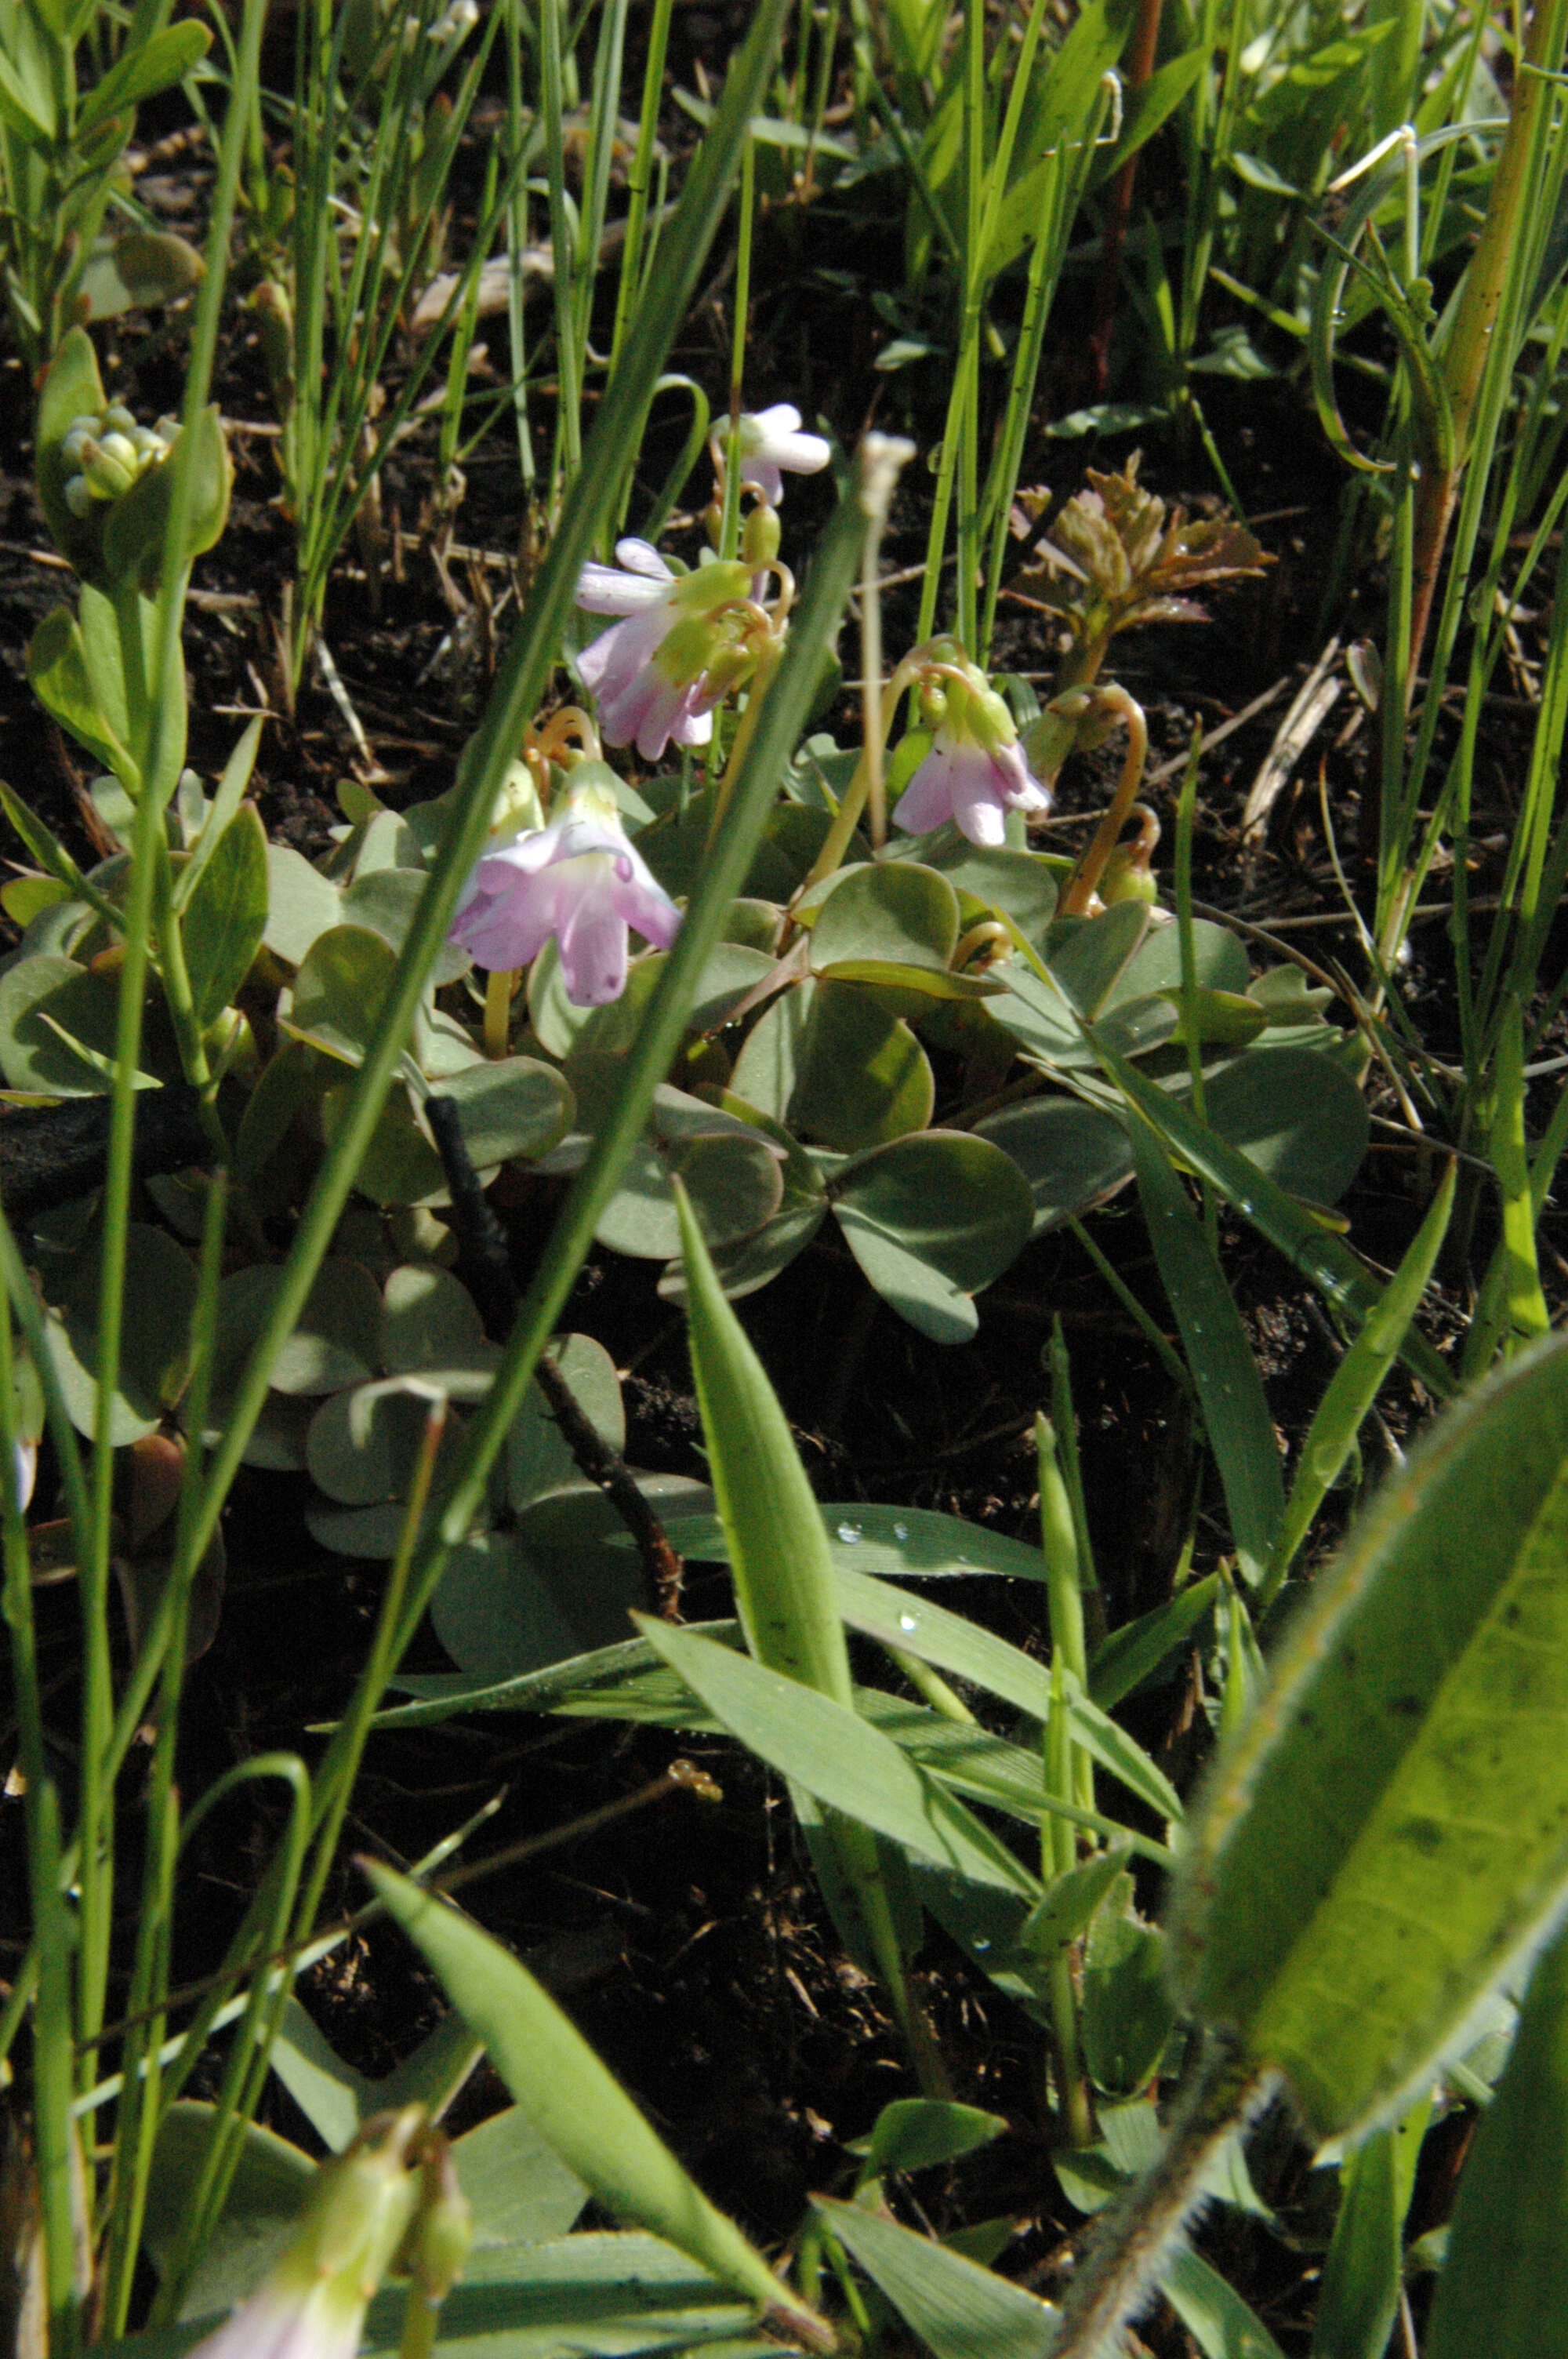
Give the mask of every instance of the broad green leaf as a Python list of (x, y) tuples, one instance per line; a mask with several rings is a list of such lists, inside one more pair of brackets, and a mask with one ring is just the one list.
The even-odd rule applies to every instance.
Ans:
[(574, 1107), (569, 1087), (557, 1069), (533, 1058), (515, 1057), (479, 1063), (442, 1083), (442, 1093), (457, 1105), (462, 1138), (476, 1169), (481, 1172), (514, 1159), (526, 1160), (548, 1152), (568, 1133)]
[[(343, 922), (362, 925), (381, 934), (395, 951), (401, 952), (424, 893), (427, 879), (423, 870), (393, 864), (366, 870), (362, 864), (342, 895), (341, 916)], [(438, 989), (463, 974), (472, 966), (469, 955), (449, 941), (438, 956), (429, 977)]]
[(27, 680), (48, 711), (101, 765), (121, 776), (135, 776), (135, 766), (125, 747), (103, 710), (90, 675), (81, 625), (67, 608), (55, 608), (35, 629), (27, 651)]
[(871, 2134), (849, 2142), (849, 2150), (861, 2158), (864, 2176), (880, 2176), (889, 2172), (911, 2172), (949, 2162), (1005, 2135), (1009, 2126), (1004, 2118), (972, 2106), (935, 2099), (899, 2099), (882, 2106)]
[[(805, 1026), (794, 1052), (795, 1082), (780, 1114), (790, 1128), (841, 1152), (855, 1153), (925, 1128), (935, 1104), (935, 1082), (926, 1055), (906, 1023), (884, 1010), (872, 995), (851, 984), (819, 981), (787, 995), (784, 1007), (805, 1001)], [(756, 1095), (747, 1082), (752, 1063), (750, 1040), (733, 1075), (737, 1093), (750, 1099)], [(782, 1010), (769, 1010), (762, 1023), (787, 1021)], [(764, 1111), (773, 1111), (765, 1098), (755, 1099)]]
[[(514, 1511), (522, 1511), (534, 1500), (580, 1479), (575, 1459), (536, 1382), (532, 1384), (508, 1435), (505, 1462), (508, 1498)], [(548, 1354), (595, 1432), (619, 1454), (625, 1450), (625, 1419), (620, 1378), (612, 1359), (602, 1344), (586, 1335), (571, 1334), (557, 1340)]]
[(476, 2251), (540, 2244), (572, 2228), (589, 2198), (589, 2190), (545, 2141), (525, 2108), (514, 2104), (495, 2114), (454, 2142), (451, 2152), (462, 2191), (470, 2205)]
[(83, 137), (110, 117), (130, 112), (143, 100), (178, 81), (205, 55), (211, 42), (211, 31), (196, 22), (186, 20), (153, 32), (127, 45), (117, 60), (83, 100), (76, 122), (77, 136)]
[(1009, 1106), (975, 1125), (975, 1136), (989, 1139), (1016, 1162), (1030, 1186), (1034, 1206), (1034, 1229), (1036, 1235), (1103, 1202), (1131, 1177), (1132, 1162), (1126, 1129), (1113, 1114), (1064, 1095), (1049, 1095)]
[(96, 245), (78, 279), (76, 296), (85, 316), (96, 321), (121, 316), (133, 309), (165, 305), (186, 294), (200, 281), (204, 267), (200, 253), (172, 231), (131, 230)]
[(51, 952), (19, 959), (0, 975), (0, 1068), (10, 1089), (57, 1097), (103, 1095), (108, 1085), (93, 1056), (113, 1061), (117, 1034), (117, 987), (108, 975), (92, 972), (71, 960)]
[[(318, 1397), (373, 1378), (381, 1365), (381, 1298), (373, 1279), (361, 1264), (332, 1256), (322, 1264), (295, 1330), (274, 1362), (269, 1379), (274, 1389), (295, 1397)], [(281, 1272), (274, 1266), (247, 1263), (223, 1278), (220, 1288), (215, 1382), (221, 1397), (268, 1317), (281, 1282)]]
[(1038, 945), (1054, 914), (1060, 890), (1060, 870), (1042, 855), (1002, 849), (981, 849), (962, 840), (933, 853), (928, 862), (957, 889), (962, 902), (966, 897), (1011, 920), (1027, 940)]
[(642, 1615), (638, 1625), (654, 1652), (670, 1664), (720, 1723), (753, 1752), (828, 1807), (860, 1821), (937, 1866), (956, 1869), (972, 1880), (1036, 1897), (1038, 1883), (1005, 1846), (909, 1759), (898, 1745), (847, 1707), (704, 1638)]
[(732, 2223), (710, 2205), (553, 1999), (517, 1960), (457, 1909), (378, 1863), (366, 1863), (365, 1872), (386, 1909), (419, 1951), (477, 2038), (482, 2039), (501, 2077), (545, 2141), (613, 2216), (640, 2222), (785, 2326), (820, 2346), (830, 2340), (827, 2330), (782, 2285)]
[(180, 926), (197, 1022), (203, 1027), (211, 1024), (232, 1001), (261, 947), (267, 917), (266, 836), (254, 805), (243, 805), (220, 835), (186, 907)]
[(1336, 1203), (1351, 1183), (1365, 1158), (1370, 1125), (1365, 1097), (1338, 1060), (1310, 1049), (1281, 1046), (1264, 1054), (1239, 1057), (1205, 1080), (1205, 1117), (1210, 1127), (1289, 1193), (1322, 1204)]
[[(171, 460), (146, 469), (110, 507), (103, 530), (103, 562), (111, 582), (135, 577), (142, 592), (150, 597), (157, 589), (175, 478)], [(186, 549), (188, 559), (201, 554), (217, 543), (226, 521), (233, 472), (217, 405), (211, 405), (199, 414), (192, 430), (193, 445), (189, 464), (194, 486)]]
[(1092, 919), (1063, 919), (1054, 931), (1046, 961), (1054, 982), (1078, 1015), (1091, 1019), (1120, 998), (1152, 995), (1148, 984), (1133, 984), (1136, 956), (1150, 927), (1150, 910), (1141, 901), (1130, 900), (1115, 905)]
[(1522, 1356), (1449, 1410), (1379, 1495), (1333, 1569), (1321, 1576), (1284, 1643), (1270, 1690), (1219, 1763), (1183, 1864), (1173, 1910), (1173, 1962), (1184, 2000), (1205, 2019), (1234, 2028), (1243, 2059), (1283, 2071), (1306, 2124), (1319, 2137), (1353, 2135), (1395, 2114), (1405, 2093), (1434, 2071), (1479, 2001), (1543, 1939), (1568, 1894), (1568, 1596), (1561, 1574), (1568, 1542), (1568, 1341), (1555, 1337)]
[(405, 1265), (390, 1273), (381, 1294), (381, 1362), (389, 1375), (406, 1375), (458, 1367), (487, 1372), (493, 1364), (496, 1348), (486, 1339), (477, 1307), (468, 1290), (448, 1272), (429, 1265)]
[(740, 1618), (757, 1661), (848, 1706), (851, 1690), (849, 1660), (827, 1533), (784, 1417), (761, 1361), (723, 1294), (685, 1198), (678, 1201), (687, 1277), (688, 1338), (694, 1381)]
[(1568, 1933), (1560, 1932), (1536, 1964), (1509, 2061), (1465, 2163), (1425, 2343), (1427, 2359), (1564, 2359), (1568, 2348)]
[(1058, 2313), (1051, 2305), (934, 2240), (858, 2205), (819, 2197), (813, 2201), (817, 2214), (937, 2359), (1046, 2359), (1056, 2332)]
[(378, 1028), (382, 1006), (392, 984), (397, 958), (383, 936), (363, 927), (338, 924), (316, 937), (305, 957), (295, 982), (291, 1008), (280, 1020), (290, 1035), (344, 1061), (358, 1064)]
[(819, 908), (811, 930), (811, 964), (818, 973), (847, 962), (880, 962), (946, 971), (959, 935), (958, 904), (953, 886), (935, 871), (910, 861), (863, 866), (847, 873)]
[(1223, 1486), (1242, 1572), (1256, 1586), (1265, 1572), (1282, 1522), (1285, 1501), (1279, 1448), (1258, 1367), (1231, 1291), (1185, 1191), (1161, 1147), (1142, 1124), (1135, 1124), (1130, 1137), (1137, 1177), (1161, 1277), (1177, 1321)]
[[(221, 2220), (196, 2269), (181, 2315), (193, 2319), (239, 2301), (255, 2288), (291, 2232), (316, 2177), (316, 2163), (297, 2147), (254, 2124), (244, 2127), (239, 2163)], [(214, 2123), (214, 2108), (204, 2103), (179, 2101), (170, 2106), (160, 2124), (148, 2183), (144, 2242), (156, 2267), (161, 2269), (177, 2248)]]
[[(416, 1119), (406, 1088), (395, 1087), (385, 1103), (355, 1174), (355, 1187), (383, 1206), (405, 1206), (431, 1202), (446, 1196), (446, 1174), (438, 1154)], [(334, 1144), (346, 1115), (352, 1084), (345, 1081), (324, 1090), (319, 1100), (320, 1125), (329, 1148)]]
[(264, 939), (268, 949), (295, 967), (302, 964), (315, 941), (341, 920), (341, 897), (337, 886), (292, 848), (269, 842), (267, 849), (269, 886), (267, 923)]
[(943, 1343), (966, 1341), (978, 1321), (971, 1297), (1005, 1271), (1028, 1240), (1033, 1225), (1033, 1204), (1027, 1181), (1011, 1158), (989, 1141), (962, 1132), (935, 1130), (891, 1143), (843, 1168), (831, 1185), (833, 1209), (858, 1263), (879, 1294), (922, 1332)]
[(1131, 1875), (1124, 1875), (1093, 1916), (1085, 1947), (1080, 2034), (1085, 2065), (1097, 2086), (1109, 2096), (1130, 2098), (1144, 2088), (1159, 2067), (1177, 2022), (1164, 1976), (1164, 1934), (1141, 1918), (1134, 1904)]

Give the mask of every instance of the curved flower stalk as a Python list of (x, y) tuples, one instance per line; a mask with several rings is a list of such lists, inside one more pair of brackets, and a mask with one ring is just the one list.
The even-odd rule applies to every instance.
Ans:
[(511, 973), (528, 965), (553, 935), (557, 943), (568, 996), (578, 1006), (600, 1006), (619, 998), (625, 985), (631, 927), (659, 949), (671, 946), (682, 916), (626, 836), (612, 793), (579, 770), (551, 823), (515, 836), (480, 857), (460, 903), (449, 938), (491, 973)]

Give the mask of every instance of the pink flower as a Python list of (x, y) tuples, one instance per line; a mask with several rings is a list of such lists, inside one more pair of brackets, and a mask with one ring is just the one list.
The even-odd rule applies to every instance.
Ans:
[(776, 506), (783, 495), (782, 471), (801, 473), (816, 473), (827, 465), (831, 455), (829, 443), (819, 436), (801, 431), (801, 412), (792, 404), (776, 404), (758, 414), (743, 413), (740, 420), (741, 479), (742, 485), (757, 489), (769, 503)]
[(1049, 808), (1050, 797), (1027, 766), (1010, 712), (979, 669), (959, 656), (935, 666), (929, 684), (939, 715), (931, 749), (918, 766), (896, 806), (896, 824), (909, 834), (925, 834), (951, 819), (968, 840), (983, 848), (1000, 848), (1005, 843), (1005, 818), (1008, 811), (1040, 812)]
[(586, 783), (570, 791), (559, 814), (547, 827), (528, 832), (480, 857), (460, 904), (449, 937), (488, 971), (514, 971), (528, 964), (553, 935), (557, 942), (568, 997), (576, 1006), (601, 1006), (618, 998), (625, 985), (630, 926), (658, 948), (669, 948), (681, 923), (680, 913), (627, 838), (611, 796)]
[(424, 2107), (416, 2105), (367, 2122), (350, 2148), (320, 2167), (291, 2242), (258, 2288), (191, 2355), (191, 2359), (355, 2359), (367, 2307), (408, 2233), (420, 2197), (421, 2180), (411, 2149), (428, 2125)]
[(585, 648), (577, 662), (581, 678), (596, 697), (601, 734), (611, 745), (635, 744), (645, 761), (658, 760), (672, 739), (678, 745), (704, 745), (712, 734), (710, 705), (718, 700), (706, 677), (708, 664), (724, 642), (724, 634), (712, 621), (713, 609), (747, 593), (751, 576), (737, 564), (710, 564), (686, 575), (676, 575), (651, 544), (630, 537), (617, 543), (618, 568), (589, 563), (579, 577), (576, 603), (587, 612), (623, 617)]

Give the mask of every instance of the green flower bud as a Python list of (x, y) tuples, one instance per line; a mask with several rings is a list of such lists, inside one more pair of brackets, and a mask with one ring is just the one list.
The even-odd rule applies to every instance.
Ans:
[(138, 452), (126, 432), (117, 429), (105, 432), (99, 440), (98, 449), (102, 457), (111, 459), (133, 474), (137, 471)]
[(129, 489), (135, 476), (135, 455), (127, 444), (122, 444), (129, 455), (131, 464), (124, 464), (113, 451), (106, 451), (102, 444), (89, 439), (82, 446), (81, 454), (84, 477), (93, 495), (101, 500), (114, 500)]
[(764, 502), (753, 506), (746, 517), (741, 538), (741, 558), (755, 572), (772, 564), (778, 555), (781, 540), (781, 527), (776, 511)]
[(63, 497), (72, 515), (81, 520), (85, 520), (91, 510), (92, 503), (91, 491), (84, 474), (77, 473), (68, 479), (63, 489)]
[(1150, 868), (1141, 863), (1139, 844), (1117, 845), (1110, 853), (1098, 888), (1100, 899), (1108, 906), (1126, 900), (1141, 900), (1152, 906), (1158, 901), (1158, 882)]
[(135, 429), (136, 420), (133, 412), (122, 403), (110, 404), (103, 413), (103, 424), (105, 429), (128, 436)]

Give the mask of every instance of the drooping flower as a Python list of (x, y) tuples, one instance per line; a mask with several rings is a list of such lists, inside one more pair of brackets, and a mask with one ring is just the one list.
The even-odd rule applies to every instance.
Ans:
[(367, 2123), (350, 2149), (321, 2166), (293, 2238), (259, 2288), (191, 2355), (191, 2359), (355, 2359), (367, 2307), (404, 2243), (420, 2200), (422, 2180), (413, 2149), (428, 2126), (425, 2107), (414, 2105)]
[(483, 970), (512, 971), (530, 963), (552, 935), (557, 940), (568, 998), (578, 1006), (598, 1006), (617, 999), (625, 986), (631, 926), (659, 949), (670, 947), (682, 918), (625, 834), (613, 795), (579, 771), (557, 816), (545, 828), (522, 834), (480, 857), (460, 904), (449, 935)]
[(935, 664), (926, 695), (936, 723), (932, 746), (907, 785), (896, 809), (897, 826), (911, 834), (925, 834), (951, 819), (968, 840), (983, 848), (999, 848), (1005, 843), (1005, 821), (1008, 811), (1038, 812), (1048, 810), (1051, 798), (1028, 768), (1010, 711), (977, 667), (959, 658)]
[(758, 490), (770, 504), (776, 505), (783, 495), (783, 473), (811, 473), (826, 467), (831, 455), (829, 443), (820, 436), (801, 431), (801, 413), (793, 404), (775, 404), (759, 414), (742, 413), (740, 420), (741, 484)]
[(751, 574), (740, 563), (713, 563), (677, 576), (650, 544), (630, 537), (617, 543), (618, 568), (589, 562), (579, 576), (576, 603), (587, 612), (622, 617), (590, 644), (578, 659), (579, 671), (597, 700), (600, 726), (606, 742), (618, 745), (634, 742), (645, 761), (658, 760), (670, 741), (692, 746), (708, 743), (712, 734), (711, 709), (720, 692), (708, 679), (709, 664), (732, 640), (717, 611), (748, 594)]

